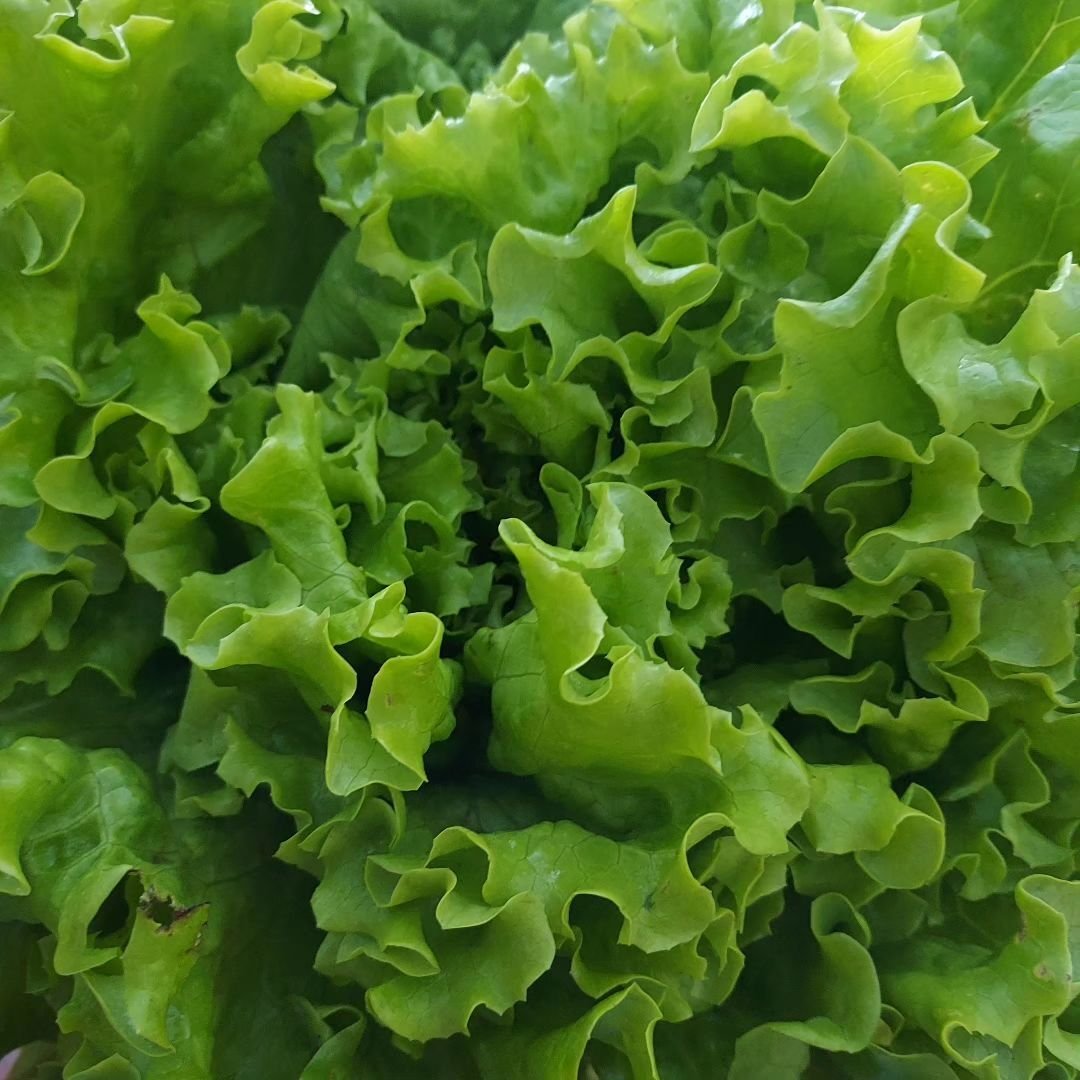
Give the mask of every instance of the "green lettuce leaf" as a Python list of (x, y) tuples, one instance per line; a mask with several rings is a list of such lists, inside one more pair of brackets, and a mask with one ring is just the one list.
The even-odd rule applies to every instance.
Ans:
[(862, 0), (853, 7), (787, 0), (452, 0), (0, 1), (0, 1058), (34, 1078), (387, 1080), (753, 1080), (1065, 1080), (1080, 1075), (1077, 908), (1080, 298), (1075, 223), (1079, 12), (1072, 0)]

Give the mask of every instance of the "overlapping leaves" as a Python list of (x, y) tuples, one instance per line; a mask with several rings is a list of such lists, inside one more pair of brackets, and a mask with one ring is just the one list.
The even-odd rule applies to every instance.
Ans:
[(1076, 1003), (1077, 656), (1080, 309), (1072, 230), (1077, 120), (1072, 8), (868, 0), (863, 11), (773, 0), (754, 5), (643, 0), (536, 5), (100, 3), (2, 5), (0, 249), (0, 1051), (29, 1042), (20, 1067), (37, 1077), (415, 1076), (567, 1078), (1074, 1076), (1080, 1065)]

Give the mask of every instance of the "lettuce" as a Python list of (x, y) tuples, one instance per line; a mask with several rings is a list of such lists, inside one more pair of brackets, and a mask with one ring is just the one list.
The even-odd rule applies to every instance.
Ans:
[(1080, 265), (1080, 16), (1071, 2), (863, 0), (857, 8), (791, 0), (547, 0), (473, 4), (370, 0), (0, 1), (0, 1075), (131, 1080), (399, 1078), (574, 1080), (1071, 1078), (1080, 1075), (1080, 676)]

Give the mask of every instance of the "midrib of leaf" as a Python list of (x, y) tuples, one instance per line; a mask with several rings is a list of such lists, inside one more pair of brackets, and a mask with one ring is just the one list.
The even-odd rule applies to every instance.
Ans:
[(1011, 102), (1011, 98), (1016, 88), (1020, 84), (1056, 34), (1072, 24), (1080, 22), (1080, 15), (1062, 20), (1062, 11), (1066, 0), (1057, 0), (1055, 12), (1043, 36), (1024, 64), (997, 98), (986, 117), (988, 126), (992, 126), (1001, 116)]

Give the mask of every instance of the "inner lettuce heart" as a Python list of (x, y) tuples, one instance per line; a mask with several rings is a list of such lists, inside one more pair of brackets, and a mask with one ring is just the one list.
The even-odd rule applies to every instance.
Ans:
[(854, 7), (780, 0), (235, 0), (0, 0), (0, 1073), (21, 1080), (331, 1080), (705, 1080), (1045, 1080), (1080, 1076), (1080, 688), (1077, 628), (1080, 582), (1080, 13), (1072, 2), (862, 0)]

